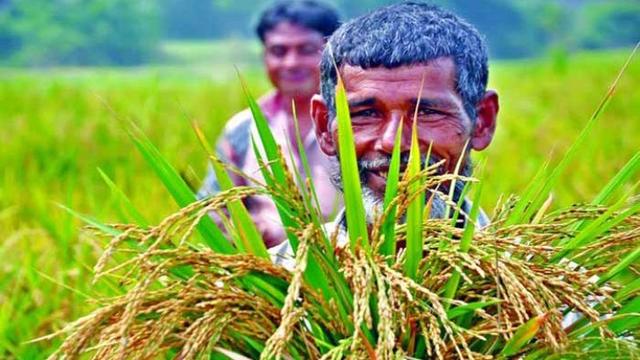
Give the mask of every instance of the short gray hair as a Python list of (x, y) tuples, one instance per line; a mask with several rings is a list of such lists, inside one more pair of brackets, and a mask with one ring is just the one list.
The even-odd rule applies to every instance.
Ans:
[(475, 108), (485, 93), (488, 79), (488, 55), (484, 39), (474, 27), (458, 16), (437, 6), (415, 1), (409, 1), (380, 8), (374, 11), (345, 23), (330, 37), (322, 55), (321, 65), (321, 93), (328, 106), (331, 118), (335, 117), (335, 87), (337, 83), (337, 77), (334, 61), (338, 69), (345, 64), (361, 67), (365, 69), (378, 67), (393, 68), (413, 64), (426, 63), (439, 57), (451, 57), (456, 67), (456, 90), (462, 99), (465, 110), (473, 122), (476, 116)]

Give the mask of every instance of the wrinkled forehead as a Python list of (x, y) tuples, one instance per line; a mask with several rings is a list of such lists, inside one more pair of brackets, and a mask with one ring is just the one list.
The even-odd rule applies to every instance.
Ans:
[(428, 62), (401, 66), (392, 68), (381, 67), (367, 68), (345, 64), (341, 66), (340, 73), (345, 85), (345, 89), (349, 97), (415, 98), (422, 91), (423, 95), (430, 96), (446, 96), (457, 95), (456, 86), (456, 74), (454, 60), (449, 57), (441, 57)]

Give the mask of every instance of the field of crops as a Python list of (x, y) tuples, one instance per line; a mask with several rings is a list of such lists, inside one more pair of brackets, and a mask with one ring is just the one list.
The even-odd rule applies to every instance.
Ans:
[[(62, 207), (108, 222), (132, 221), (131, 215), (112, 193), (100, 172), (112, 179), (149, 221), (156, 222), (177, 208), (164, 188), (136, 151), (125, 130), (126, 122), (133, 121), (143, 130), (191, 184), (197, 185), (204, 172), (206, 158), (191, 129), (190, 120), (195, 119), (211, 139), (215, 137), (228, 117), (245, 106), (238, 81), (230, 68), (163, 68), (122, 69), (70, 69), (51, 71), (0, 71), (0, 238), (0, 320), (0, 357), (39, 358), (50, 352), (57, 342), (46, 341), (28, 345), (23, 342), (57, 331), (68, 321), (83, 316), (104, 295), (118, 293), (118, 283), (101, 282), (98, 290), (91, 283), (91, 269), (105, 244), (80, 230), (82, 223)], [(556, 163), (587, 121), (625, 60), (628, 51), (582, 54), (565, 58), (493, 63), (490, 83), (501, 95), (501, 110), (495, 142), (477, 160), (486, 159), (484, 207), (490, 211), (501, 194), (518, 193), (547, 158)], [(587, 139), (575, 161), (570, 164), (554, 193), (556, 206), (589, 200), (640, 147), (640, 124), (637, 113), (640, 106), (640, 59), (635, 59), (621, 79), (615, 96)], [(268, 89), (267, 80), (255, 69), (243, 71), (255, 95)]]

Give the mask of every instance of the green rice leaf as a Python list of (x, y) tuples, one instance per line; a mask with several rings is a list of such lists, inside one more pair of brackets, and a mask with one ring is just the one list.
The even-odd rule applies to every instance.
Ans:
[(464, 305), (458, 306), (447, 311), (447, 319), (451, 320), (464, 315), (472, 312), (498, 303), (498, 301), (484, 301), (480, 302), (476, 302), (470, 303)]
[(148, 226), (149, 223), (144, 217), (136, 208), (125, 194), (118, 187), (102, 169), (98, 168), (98, 172), (104, 181), (110, 189), (112, 193), (118, 200), (121, 205), (123, 205), (126, 211), (127, 215), (131, 217), (137, 224), (144, 227)]
[(72, 209), (61, 204), (58, 204), (59, 207), (75, 217), (86, 223), (95, 227), (104, 233), (112, 236), (116, 236), (121, 235), (122, 231), (114, 228), (105, 224), (94, 218), (80, 213)]
[[(460, 245), (459, 252), (466, 253), (469, 251), (475, 230), (475, 224), (477, 220), (480, 208), (480, 204), (482, 193), (482, 183), (480, 183), (477, 188), (470, 213), (470, 218), (466, 220), (463, 235), (460, 241)], [(445, 286), (444, 298), (449, 299), (454, 299), (460, 280), (461, 274), (455, 269), (450, 278)], [(449, 302), (444, 306), (448, 308)]]
[(267, 158), (271, 165), (270, 168), (276, 181), (280, 182), (284, 182), (285, 178), (285, 172), (283, 164), (278, 161), (280, 157), (279, 152), (279, 148), (270, 128), (267, 120), (253, 96), (250, 93), (242, 77), (239, 75), (243, 90), (255, 124), (260, 137), (260, 141), (265, 152)]
[(501, 356), (506, 357), (514, 355), (520, 351), (537, 333), (547, 317), (543, 314), (532, 318), (528, 321), (520, 326), (518, 328), (513, 336), (505, 345), (500, 354)]
[[(133, 123), (129, 130), (129, 135), (136, 147), (148, 164), (156, 173), (176, 202), (180, 207), (184, 207), (196, 201), (195, 195), (177, 172), (160, 153), (156, 147), (151, 142)], [(197, 228), (205, 243), (214, 251), (225, 254), (232, 254), (236, 252), (235, 248), (228, 242), (225, 236), (222, 232), (209, 217), (204, 217), (197, 226)]]
[(351, 124), (350, 113), (345, 90), (341, 78), (338, 78), (338, 83), (336, 87), (336, 110), (338, 125), (338, 135), (340, 162), (344, 193), (344, 199), (350, 244), (353, 249), (360, 245), (367, 249), (369, 248), (368, 233), (364, 207), (362, 200), (362, 192), (353, 137), (353, 132)]
[(523, 192), (515, 206), (505, 222), (505, 225), (513, 225), (521, 222), (524, 216), (524, 212), (532, 201), (532, 198), (540, 191), (546, 176), (550, 162), (546, 161), (538, 170)]
[[(548, 177), (542, 183), (539, 191), (535, 192), (531, 202), (526, 209), (520, 218), (512, 220), (517, 222), (528, 221), (536, 212), (542, 204), (548, 197), (551, 190), (555, 185), (558, 179), (568, 165), (573, 159), (591, 131), (596, 122), (606, 108), (612, 97), (619, 81), (622, 75), (626, 70), (639, 46), (636, 46), (621, 69), (610, 87), (591, 117), (574, 142)], [(510, 221), (506, 224), (512, 224)]]
[(384, 255), (395, 255), (396, 248), (395, 233), (395, 220), (397, 204), (392, 204), (392, 200), (397, 197), (399, 177), (400, 176), (401, 140), (403, 125), (402, 120), (396, 133), (394, 146), (390, 165), (388, 170), (384, 201), (384, 211), (387, 215), (382, 226), (382, 232), (384, 239), (380, 247), (380, 253)]
[[(263, 159), (255, 140), (259, 140), (267, 160), (268, 168), (261, 167), (261, 171), (266, 182), (270, 188), (274, 188), (277, 183), (282, 184), (286, 183), (285, 167), (282, 161), (278, 145), (272, 133), (267, 120), (259, 106), (254, 98), (250, 93), (242, 77), (238, 73), (244, 93), (259, 135), (259, 139), (252, 138), (252, 145), (256, 159)], [(283, 203), (278, 201), (276, 197), (272, 197), (275, 203), (282, 222), (285, 229), (298, 227), (291, 215), (284, 211), (286, 207)], [(296, 251), (298, 246), (298, 240), (290, 231), (286, 231), (288, 239), (291, 243), (293, 249)]]
[[(321, 266), (318, 262), (316, 256), (309, 256), (308, 261), (307, 268), (305, 272), (305, 280), (319, 288), (327, 301), (336, 297), (334, 290), (330, 285), (326, 273), (324, 273)], [(275, 195), (271, 197), (275, 204), (281, 220), (285, 229), (290, 228), (296, 228), (299, 226), (293, 221), (293, 217), (297, 215), (291, 212), (279, 197)], [(267, 167), (261, 167), (261, 171), (268, 187), (273, 189), (277, 186), (276, 181)], [(295, 254), (299, 244), (297, 237), (289, 231), (287, 231), (288, 238)], [(257, 159), (262, 159), (256, 142), (252, 137), (252, 148)], [(275, 162), (280, 162), (279, 155)], [(259, 108), (255, 111), (262, 113)], [(266, 130), (271, 134), (270, 129)], [(331, 268), (328, 264), (326, 268)], [(341, 302), (339, 304), (344, 305)]]
[[(582, 145), (589, 134), (598, 117), (598, 116), (593, 116), (590, 120), (566, 153), (562, 157), (559, 163), (551, 172), (541, 185), (539, 189), (533, 197), (531, 202), (524, 212), (520, 221), (528, 222), (534, 215), (546, 200), (549, 196), (550, 191), (555, 187), (557, 181), (566, 168), (576, 155), (580, 146)], [(600, 112), (596, 113), (599, 115)]]
[[(253, 254), (259, 257), (268, 259), (269, 255), (261, 235), (247, 210), (241, 200), (236, 200), (227, 203), (227, 208), (235, 225), (235, 229), (238, 234), (236, 245), (241, 251)], [(204, 134), (194, 122), (193, 127), (200, 142), (211, 158), (211, 163), (217, 179), (222, 191), (231, 189), (235, 186), (230, 177), (219, 160), (214, 155)]]
[(466, 225), (464, 231), (463, 236), (460, 242), (460, 251), (464, 253), (468, 252), (471, 246), (472, 239), (475, 232), (475, 225), (479, 215), (480, 211), (480, 204), (482, 197), (483, 184), (479, 183), (478, 187), (477, 187), (472, 206), (469, 217), (471, 218), (466, 221)]
[[(251, 138), (252, 146), (255, 156), (260, 162), (263, 158), (256, 142), (257, 139), (261, 145), (267, 160), (268, 167), (261, 167), (261, 171), (266, 183), (270, 189), (276, 188), (276, 184), (282, 184), (286, 183), (285, 168), (280, 155), (279, 149), (265, 116), (257, 103), (253, 97), (249, 92), (243, 79), (239, 75), (244, 92), (257, 129), (260, 139)], [(294, 228), (299, 228), (298, 224), (293, 220), (294, 215), (288, 210), (286, 205), (276, 196), (272, 196), (275, 205), (292, 248), (296, 253), (299, 243), (297, 237), (287, 229)], [(327, 284), (325, 290), (329, 289)], [(309, 268), (314, 268), (312, 264)]]
[(463, 205), (468, 194), (472, 186), (471, 187), (472, 182), (465, 182), (464, 186), (461, 193), (459, 200), (458, 198), (457, 206), (453, 214), (452, 219), (451, 225), (455, 227), (459, 220), (460, 214), (460, 209), (462, 209)]
[[(337, 273), (337, 265), (322, 257), (316, 249), (312, 246), (304, 276), (306, 282), (319, 289), (327, 302), (335, 299), (343, 322), (348, 329), (353, 328), (348, 317), (351, 310), (351, 304), (349, 288), (342, 274)], [(258, 130), (259, 139), (269, 164), (269, 168), (261, 167), (262, 174), (268, 187), (272, 189), (276, 188), (278, 183), (286, 183), (284, 166), (275, 140), (265, 117), (257, 103), (250, 93), (241, 78), (246, 98)], [(291, 213), (285, 204), (276, 196), (272, 196), (283, 225), (287, 229), (300, 227), (293, 219), (298, 214)], [(287, 236), (295, 254), (299, 244), (297, 237), (292, 232), (287, 230)], [(256, 140), (252, 136), (252, 148), (257, 159), (263, 159)]]
[(602, 319), (596, 322), (592, 322), (570, 333), (570, 337), (573, 339), (588, 337), (596, 334), (597, 331), (605, 325), (618, 334), (622, 333), (626, 329), (628, 329), (638, 325), (638, 320), (640, 320), (639, 303), (632, 301), (633, 306), (627, 309), (628, 310), (635, 308), (636, 311), (627, 311), (623, 313), (618, 312), (610, 317)]
[[(460, 156), (456, 164), (453, 175), (458, 176), (463, 161), (466, 156)], [(451, 182), (449, 189), (449, 199), (454, 199), (456, 181), (458, 181), (456, 177)], [(447, 203), (446, 205), (444, 218), (450, 218), (451, 205)], [(467, 152), (469, 144), (469, 139), (467, 139), (463, 148), (463, 154)]]
[(580, 322), (585, 326), (577, 327), (570, 335), (572, 339), (581, 338), (593, 335), (597, 335), (598, 329), (605, 325), (612, 331), (619, 336), (632, 329), (636, 329), (640, 324), (640, 297), (636, 296), (624, 305), (609, 317), (600, 320), (596, 322), (591, 322), (587, 323), (584, 319), (580, 319)]
[(628, 283), (616, 293), (614, 299), (619, 302), (623, 301), (626, 298), (631, 295), (636, 294), (640, 292), (640, 277), (639, 277), (634, 280)]
[(598, 280), (598, 284), (602, 284), (608, 280), (612, 278), (636, 262), (640, 256), (640, 247), (637, 247), (635, 250), (626, 256), (617, 264)]
[(629, 317), (625, 318), (617, 319), (610, 322), (608, 325), (611, 330), (618, 335), (622, 334), (628, 329), (636, 329), (640, 324), (640, 297), (636, 297), (626, 304), (619, 310), (616, 313), (617, 316), (626, 315)]
[(408, 188), (410, 196), (414, 197), (408, 206), (406, 220), (407, 233), (406, 248), (406, 257), (404, 267), (405, 274), (412, 279), (416, 279), (417, 275), (418, 265), (423, 256), (423, 250), (424, 240), (422, 236), (422, 214), (424, 207), (424, 203), (425, 193), (421, 190), (423, 179), (415, 177), (421, 172), (421, 156), (417, 136), (417, 124), (414, 120), (412, 130), (412, 139), (408, 164), (406, 171), (408, 180), (411, 179)]
[[(591, 203), (595, 205), (603, 205), (609, 202), (613, 194), (625, 184), (626, 184), (629, 179), (640, 170), (640, 152), (634, 155), (616, 175), (612, 178)], [(581, 230), (591, 222), (583, 219), (574, 226), (575, 231)]]
[[(238, 241), (236, 245), (240, 251), (250, 253), (260, 257), (268, 259), (269, 255), (262, 237), (255, 224), (244, 205), (240, 200), (235, 200), (227, 203), (227, 208), (232, 219), (235, 225), (235, 229), (238, 234)], [(234, 187), (232, 180), (217, 159), (212, 156), (211, 163), (219, 183), (222, 190), (228, 190)]]
[[(292, 111), (295, 129), (296, 144), (300, 161), (305, 176), (303, 179), (301, 172), (297, 167), (293, 166), (292, 171), (295, 174), (307, 211), (311, 216), (313, 223), (320, 229), (324, 229), (322, 225), (325, 220), (317, 195), (308, 159), (300, 132), (297, 114), (294, 101), (292, 103)], [(323, 232), (323, 240), (324, 250), (330, 253), (334, 253), (330, 244), (327, 234)], [(293, 145), (287, 140), (290, 153), (291, 164), (295, 164), (293, 153)]]
[(604, 204), (609, 201), (612, 195), (635, 174), (640, 170), (640, 152), (637, 152), (625, 165), (607, 184), (600, 193), (596, 196), (592, 202), (592, 204), (599, 205)]
[[(298, 153), (305, 175), (308, 180), (310, 194), (311, 198), (313, 201), (313, 205), (315, 205), (315, 209), (310, 203), (309, 206), (310, 210), (316, 210), (320, 211), (321, 207), (317, 195), (308, 159), (303, 142), (300, 131), (299, 123), (295, 106), (295, 102), (292, 102), (292, 109), (295, 128), (296, 140), (296, 144), (298, 149)], [(303, 194), (306, 194), (305, 188), (301, 182), (301, 187)], [(317, 217), (314, 218), (319, 219), (322, 215), (321, 213), (316, 213)], [(298, 173), (297, 169), (293, 169), (297, 172)]]
[(626, 219), (640, 211), (640, 202), (614, 216), (615, 213), (626, 204), (628, 196), (624, 196), (617, 203), (613, 205), (604, 213), (592, 222), (572, 238), (567, 241), (563, 246), (563, 250), (559, 251), (552, 259), (552, 261), (558, 261), (567, 256), (570, 252), (588, 244), (595, 238), (602, 234)]

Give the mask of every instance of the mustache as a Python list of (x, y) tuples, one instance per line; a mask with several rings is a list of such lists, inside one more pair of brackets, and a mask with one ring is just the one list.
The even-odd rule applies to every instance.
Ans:
[[(389, 168), (391, 164), (391, 155), (386, 155), (382, 154), (373, 159), (366, 159), (368, 160), (361, 159), (357, 161), (358, 168), (362, 174), (362, 172), (377, 170), (381, 168)], [(402, 153), (400, 159), (400, 168), (403, 169), (407, 167), (409, 162), (409, 153)], [(437, 164), (443, 160), (435, 155), (430, 155), (428, 161), (428, 166), (432, 166)], [(427, 160), (426, 155), (421, 155), (420, 164), (420, 168), (424, 170)], [(436, 169), (436, 174), (441, 175), (445, 173), (444, 162)]]
[[(377, 171), (389, 167), (391, 163), (391, 155), (381, 154), (372, 159), (361, 159), (357, 160), (360, 179), (362, 186), (362, 193), (368, 223), (373, 223), (373, 215), (379, 210), (382, 205), (383, 201), (379, 194), (374, 193), (365, 183), (370, 171)], [(436, 192), (424, 200), (432, 199), (430, 214), (430, 218), (444, 218), (447, 213), (447, 204)], [(344, 192), (342, 181), (342, 177), (339, 160), (339, 157), (335, 157), (331, 162), (329, 170), (330, 179), (333, 184), (340, 192)], [(459, 203), (467, 181), (454, 181), (453, 196), (453, 203)], [(473, 165), (471, 159), (467, 158), (460, 170), (459, 175), (466, 176), (471, 176), (473, 169)], [(421, 156), (421, 168), (424, 169), (426, 161), (430, 166), (440, 162), (443, 159), (433, 154), (427, 159), (425, 154)], [(409, 153), (402, 153), (400, 161), (402, 170), (408, 165)], [(444, 175), (446, 172), (443, 162), (436, 170), (436, 175)], [(438, 191), (439, 194), (445, 194), (449, 193), (449, 185), (443, 185)]]
[[(372, 159), (357, 159), (357, 165), (360, 179), (363, 184), (371, 171), (377, 171), (381, 168), (386, 168), (390, 167), (391, 161), (391, 155), (381, 154)], [(330, 163), (329, 168), (329, 173), (330, 179), (333, 184), (339, 191), (343, 192), (342, 181), (342, 176), (340, 166), (340, 157), (336, 156)], [(473, 163), (469, 157), (460, 169), (459, 175), (466, 176), (471, 176), (473, 169)], [(400, 166), (401, 172), (407, 167), (409, 158), (409, 153), (401, 153)], [(437, 155), (431, 154), (428, 160), (428, 165), (432, 166), (444, 160)], [(444, 162), (436, 168), (435, 175), (443, 175), (447, 173)], [(421, 169), (425, 169), (425, 162), (427, 161), (426, 154), (421, 154), (420, 165), (421, 163)], [(462, 184), (465, 182), (456, 181), (456, 190)]]

